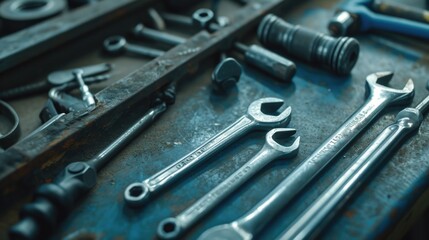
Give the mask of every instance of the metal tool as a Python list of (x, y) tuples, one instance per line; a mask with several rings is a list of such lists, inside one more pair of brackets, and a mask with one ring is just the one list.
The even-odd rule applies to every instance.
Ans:
[(361, 185), (365, 181), (392, 150), (396, 149), (403, 139), (418, 128), (421, 124), (423, 120), (423, 114), (428, 110), (429, 104), (429, 95), (415, 108), (406, 108), (399, 112), (394, 123), (385, 128), (371, 144), (360, 154), (340, 177), (339, 177), (305, 210), (300, 215), (279, 238), (283, 240), (292, 239), (314, 239), (320, 232), (340, 210)]
[(247, 213), (231, 223), (217, 226), (210, 229), (203, 233), (199, 239), (212, 239), (221, 236), (225, 239), (252, 239), (255, 234), (260, 230), (295, 196), (335, 157), (387, 106), (395, 104), (403, 104), (409, 102), (414, 95), (414, 86), (411, 78), (402, 90), (393, 89), (379, 84), (380, 83), (386, 83), (392, 78), (393, 74), (389, 72), (378, 72), (368, 76), (366, 81), (369, 92), (369, 96), (364, 105), (360, 108), (339, 127), (336, 132), (329, 137), (307, 158), (273, 190), (262, 200)]
[(404, 4), (392, 2), (381, 0), (373, 0), (371, 7), (373, 11), (386, 15), (397, 17), (414, 21), (416, 21), (428, 24), (429, 22), (429, 11), (419, 8)]
[(130, 206), (136, 207), (141, 206), (148, 200), (151, 195), (159, 191), (182, 177), (198, 164), (206, 160), (211, 156), (224, 148), (247, 133), (256, 130), (265, 130), (277, 127), (281, 127), (286, 125), (290, 122), (291, 107), (285, 108), (279, 112), (279, 110), (284, 104), (284, 100), (277, 98), (262, 98), (251, 103), (246, 114), (228, 127), (204, 143), (193, 151), (149, 178), (143, 181), (130, 184), (126, 189), (124, 193), (125, 202)]
[(0, 112), (1, 120), (0, 125), (2, 126), (0, 130), (5, 131), (4, 133), (0, 133), (0, 147), (1, 149), (5, 149), (17, 142), (20, 136), (20, 120), (14, 108), (7, 103), (1, 100), (0, 101)]
[(136, 37), (146, 38), (154, 41), (163, 43), (171, 45), (178, 45), (183, 43), (187, 40), (186, 39), (166, 32), (153, 29), (146, 27), (142, 24), (138, 24), (134, 27), (133, 32)]
[(155, 8), (148, 8), (147, 12), (149, 17), (151, 20), (151, 24), (155, 29), (160, 30), (162, 31), (166, 29), (166, 25), (164, 20), (159, 13)]
[[(296, 71), (296, 67), (294, 63), (287, 59), (275, 53), (256, 45), (247, 46), (244, 44), (238, 42), (233, 44), (233, 48), (244, 55), (246, 64), (247, 63), (284, 82), (290, 82)], [(134, 35), (138, 37), (142, 37), (172, 45), (177, 45), (186, 42), (186, 38), (184, 38), (152, 29), (149, 31), (140, 24), (138, 24), (133, 31)], [(172, 14), (173, 18), (183, 22), (188, 26), (193, 26), (192, 18), (185, 16), (174, 14)], [(200, 15), (206, 12), (211, 12), (211, 9), (205, 9), (194, 15)], [(149, 34), (144, 34), (142, 29), (146, 29)], [(214, 26), (217, 24), (212, 22), (209, 26)], [(163, 17), (170, 15), (162, 14)], [(220, 28), (219, 25), (216, 29)], [(204, 23), (200, 24), (204, 26)], [(162, 37), (157, 37), (158, 35)]]
[(166, 104), (161, 101), (113, 142), (109, 145), (94, 158), (86, 162), (73, 162), (66, 166), (64, 172), (52, 183), (44, 184), (39, 187), (36, 193), (33, 202), (28, 204), (23, 207), (20, 214), (21, 220), (16, 224), (10, 228), (9, 233), (10, 240), (19, 239), (45, 239), (56, 227), (61, 220), (68, 215), (72, 208), (85, 193), (95, 186), (97, 172), (135, 137), (161, 114), (166, 110)]
[(219, 92), (224, 92), (236, 85), (236, 84), (239, 80), (242, 73), (242, 68), (240, 64), (233, 58), (227, 58), (223, 60), (215, 67), (215, 68), (212, 74), (212, 83), (214, 87), (215, 90)]
[(328, 28), (331, 34), (335, 36), (342, 36), (354, 34), (371, 30), (383, 30), (426, 39), (429, 39), (429, 25), (424, 23), (414, 21), (407, 19), (376, 13), (370, 9), (373, 0), (349, 0), (344, 2), (329, 23)]
[(4, 27), (7, 32), (13, 32), (22, 29), (31, 25), (55, 16), (63, 12), (66, 8), (66, 0), (14, 0), (12, 1), (5, 1), (0, 4), (0, 19), (2, 19)]
[(93, 95), (90, 91), (88, 86), (85, 83), (82, 77), (83, 73), (84, 73), (82, 69), (76, 69), (73, 73), (79, 85), (79, 88), (82, 95), (82, 99), (84, 102), (87, 108), (89, 108), (94, 107), (96, 103), (95, 99)]
[(103, 46), (105, 50), (109, 53), (115, 55), (121, 54), (125, 52), (127, 52), (135, 54), (141, 56), (152, 58), (156, 58), (164, 54), (166, 52), (159, 50), (155, 49), (128, 43), (127, 42), (125, 38), (121, 36), (112, 36), (104, 40)]
[[(158, 227), (158, 236), (163, 239), (176, 239), (184, 232), (210, 211), (224, 199), (232, 193), (269, 163), (275, 160), (282, 159), (289, 159), (294, 157), (297, 155), (299, 146), (299, 137), (293, 138), (292, 135), (294, 135), (296, 131), (295, 129), (285, 128), (277, 128), (270, 131), (266, 135), (265, 144), (261, 150), (250, 160), (239, 169), (232, 174), (225, 180), (183, 212), (173, 218), (168, 218), (162, 221)], [(287, 141), (285, 140), (294, 141), (286, 146), (280, 141)]]
[[(64, 85), (76, 80), (72, 72), (76, 70), (76, 68), (66, 70), (56, 71), (49, 74), (46, 81), (28, 84), (18, 87), (4, 90), (0, 92), (0, 99), (12, 99), (26, 96), (47, 91), (52, 88)], [(108, 63), (102, 63), (100, 64), (78, 67), (83, 70), (83, 79), (86, 84), (91, 84), (96, 83), (107, 80), (111, 76), (107, 74), (103, 75), (103, 74), (112, 70), (113, 66)]]
[(272, 14), (268, 14), (263, 19), (259, 25), (257, 33), (259, 39), (262, 44), (271, 48), (281, 49), (287, 54), (314, 64), (320, 64), (337, 74), (349, 74), (357, 62), (360, 48), (357, 40), (353, 38), (343, 37), (336, 39), (329, 36), (297, 25), (293, 25)]

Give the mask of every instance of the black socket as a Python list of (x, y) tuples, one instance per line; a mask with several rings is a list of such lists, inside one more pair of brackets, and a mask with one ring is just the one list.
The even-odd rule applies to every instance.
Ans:
[(280, 48), (286, 54), (311, 63), (320, 64), (337, 74), (344, 75), (349, 74), (356, 63), (359, 55), (359, 43), (355, 38), (345, 37), (334, 38), (328, 35), (304, 28), (297, 25), (293, 25), (283, 20), (272, 14), (268, 14), (261, 22), (258, 29), (258, 36), (260, 41), (265, 45), (272, 48)]

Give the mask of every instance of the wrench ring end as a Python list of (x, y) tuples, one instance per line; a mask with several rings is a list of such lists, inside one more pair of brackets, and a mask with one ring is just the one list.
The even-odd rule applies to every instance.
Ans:
[(157, 231), (158, 237), (160, 237), (162, 239), (177, 239), (182, 232), (183, 230), (180, 225), (176, 218), (169, 218), (165, 219), (159, 223)]
[(136, 182), (131, 184), (125, 189), (124, 194), (124, 199), (128, 206), (133, 207), (139, 207), (143, 205), (146, 201), (148, 199), (149, 193), (149, 188), (142, 182)]

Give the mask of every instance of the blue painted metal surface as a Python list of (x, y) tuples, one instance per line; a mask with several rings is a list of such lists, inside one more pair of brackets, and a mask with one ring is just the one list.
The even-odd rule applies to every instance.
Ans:
[[(357, 65), (350, 76), (340, 78), (320, 69), (297, 62), (298, 71), (291, 84), (280, 83), (257, 71), (246, 66), (245, 73), (239, 82), (237, 88), (227, 95), (215, 95), (210, 85), (211, 69), (207, 69), (196, 78), (184, 79), (179, 86), (177, 102), (149, 129), (134, 141), (100, 172), (97, 187), (85, 197), (51, 239), (80, 239), (85, 236), (91, 239), (155, 239), (157, 224), (165, 218), (176, 215), (189, 206), (250, 159), (263, 145), (265, 133), (252, 133), (215, 156), (204, 165), (199, 167), (183, 180), (165, 190), (141, 209), (130, 209), (124, 205), (123, 192), (128, 183), (145, 179), (186, 154), (237, 119), (245, 112), (249, 104), (256, 99), (271, 96), (283, 98), (293, 108), (290, 126), (296, 128), (301, 138), (301, 146), (299, 156), (292, 160), (275, 162), (269, 165), (186, 234), (185, 239), (195, 239), (205, 230), (213, 226), (232, 221), (247, 211), (271, 190), (364, 102), (366, 76), (373, 72), (391, 70), (396, 73), (391, 85), (402, 86), (406, 79), (412, 78), (416, 86), (415, 104), (428, 94), (424, 87), (429, 73), (429, 61), (428, 50), (421, 46), (372, 35), (363, 35), (358, 38), (361, 44), (361, 53)], [(429, 120), (426, 119), (416, 135), (406, 141), (376, 172), (329, 227), (323, 234), (323, 239), (357, 239), (382, 237), (392, 232), (396, 225), (414, 209), (418, 210), (426, 207), (424, 201), (414, 206), (428, 188), (429, 152), (428, 146), (429, 132)], [(382, 129), (393, 121), (398, 108), (390, 108), (379, 118), (347, 149), (288, 206), (259, 235), (259, 239), (273, 239), (336, 178)], [(288, 21), (326, 32), (326, 26), (334, 11), (337, 1), (311, 1), (285, 14)], [(401, 225), (407, 224), (407, 218)]]

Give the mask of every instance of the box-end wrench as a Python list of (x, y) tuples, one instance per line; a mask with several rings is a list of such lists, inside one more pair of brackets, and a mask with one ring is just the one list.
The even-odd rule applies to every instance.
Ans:
[(368, 76), (366, 80), (367, 91), (369, 89), (369, 96), (364, 105), (360, 108), (339, 127), (336, 132), (329, 137), (305, 160), (273, 190), (253, 208), (241, 217), (231, 223), (217, 226), (210, 229), (203, 233), (199, 239), (212, 239), (221, 236), (225, 239), (253, 239), (253, 236), (260, 230), (297, 194), (340, 152), (387, 106), (394, 104), (403, 104), (409, 102), (414, 95), (414, 84), (410, 78), (402, 90), (395, 89), (378, 84), (381, 83), (387, 83), (392, 77), (394, 73), (388, 72), (378, 72)]
[(264, 146), (255, 156), (216, 187), (180, 214), (173, 218), (168, 218), (162, 221), (158, 227), (158, 236), (163, 239), (175, 239), (188, 229), (215, 207), (224, 199), (237, 189), (269, 163), (278, 159), (290, 159), (297, 155), (299, 147), (299, 137), (291, 137), (296, 133), (296, 129), (286, 128), (275, 128), (267, 133)]
[(341, 209), (350, 198), (362, 184), (371, 174), (389, 153), (393, 150), (400, 144), (401, 140), (419, 127), (423, 120), (423, 115), (427, 110), (429, 106), (429, 95), (415, 108), (406, 108), (398, 113), (394, 123), (385, 128), (371, 144), (360, 154), (340, 177), (323, 192), (281, 235), (278, 239), (307, 239), (316, 237), (320, 232)]
[(130, 184), (126, 189), (124, 193), (124, 197), (127, 204), (134, 207), (142, 206), (152, 194), (161, 190), (161, 189), (174, 182), (198, 164), (209, 158), (212, 155), (252, 130), (266, 130), (278, 127), (286, 126), (290, 122), (291, 108), (289, 107), (285, 108), (279, 112), (280, 108), (284, 105), (284, 100), (277, 98), (262, 98), (251, 103), (246, 114), (221, 132), (185, 156), (144, 181)]

